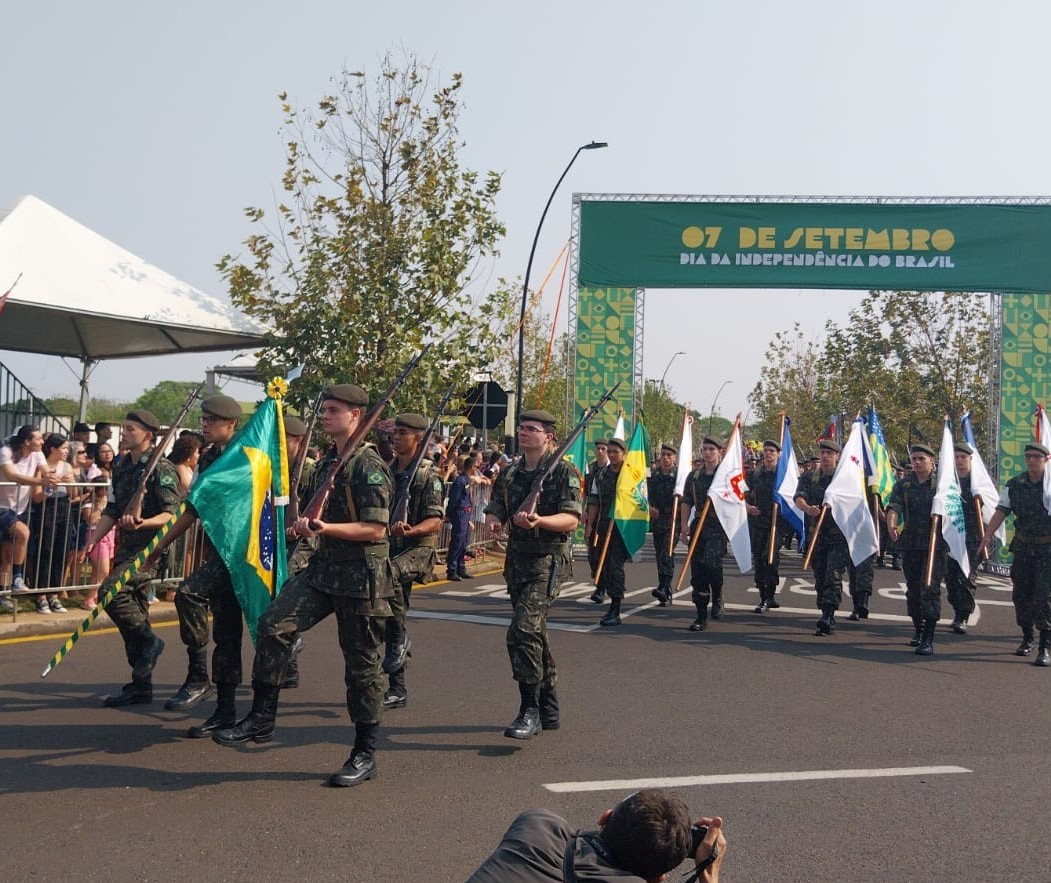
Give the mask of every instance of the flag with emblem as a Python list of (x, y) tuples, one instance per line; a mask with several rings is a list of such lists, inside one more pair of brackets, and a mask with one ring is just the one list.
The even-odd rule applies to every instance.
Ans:
[(288, 504), (289, 477), (280, 400), (276, 397), (268, 397), (228, 445), (217, 460), (201, 475), (191, 490), (188, 500), (196, 512), (208, 537), (225, 564), (252, 638), (255, 643), (257, 621), (279, 591), (286, 577), (286, 552), (282, 513), (277, 508)]
[(931, 505), (931, 515), (941, 516), (941, 531), (948, 547), (948, 555), (956, 560), (965, 575), (970, 572), (970, 563), (966, 545), (966, 527), (961, 490), (955, 466), (954, 445), (949, 419), (945, 419), (943, 427), (943, 436), (939, 456), (936, 493)]
[(895, 477), (882, 426), (874, 407), (870, 405), (868, 409), (867, 421), (868, 427), (868, 449), (871, 453), (871, 461), (867, 463), (868, 482), (880, 499), (885, 507), (895, 483)]
[(738, 415), (721, 461), (714, 475), (708, 492), (715, 514), (723, 528), (741, 573), (748, 573), (753, 566), (745, 494), (748, 490), (743, 469), (740, 416)]
[(868, 506), (865, 484), (865, 455), (863, 439), (865, 424), (860, 417), (855, 421), (832, 479), (825, 492), (824, 503), (830, 507), (830, 514), (846, 539), (853, 564), (858, 565), (878, 552), (878, 539), (871, 511)]
[(613, 510), (613, 519), (630, 556), (636, 555), (643, 546), (649, 527), (648, 478), (649, 471), (647, 457), (649, 446), (648, 432), (641, 415), (634, 428), (617, 481)]

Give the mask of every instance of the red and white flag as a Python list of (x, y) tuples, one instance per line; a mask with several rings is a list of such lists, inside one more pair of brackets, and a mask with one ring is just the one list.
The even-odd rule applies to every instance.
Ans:
[(746, 483), (743, 465), (740, 421), (738, 417), (726, 447), (724, 456), (717, 469), (708, 492), (714, 510), (727, 536), (736, 561), (741, 573), (748, 573), (752, 568), (752, 556), (745, 497), (748, 487)]

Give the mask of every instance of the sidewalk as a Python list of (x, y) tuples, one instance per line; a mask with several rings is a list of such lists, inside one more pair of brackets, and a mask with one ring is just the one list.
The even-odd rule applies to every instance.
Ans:
[[(10, 613), (0, 613), (0, 640), (23, 638), (50, 634), (66, 636), (75, 630), (90, 613), (79, 607), (79, 600), (70, 599), (62, 602), (68, 608), (65, 613), (40, 614), (34, 611), (19, 611), (16, 622)], [(498, 579), (503, 565), (503, 555), (486, 552), (483, 557), (468, 560), (467, 569), (470, 574), (493, 573)], [(174, 603), (159, 600), (150, 606), (150, 621), (155, 624), (178, 621)], [(433, 586), (446, 585), (444, 565), (440, 564), (435, 567), (436, 580), (423, 586), (417, 586), (416, 591), (424, 591)], [(92, 631), (102, 628), (114, 628), (113, 623), (103, 611), (91, 626)]]

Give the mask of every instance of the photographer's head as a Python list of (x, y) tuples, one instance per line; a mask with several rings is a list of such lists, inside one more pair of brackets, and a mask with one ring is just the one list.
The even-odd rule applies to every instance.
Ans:
[(618, 866), (648, 881), (656, 881), (683, 862), (690, 853), (692, 843), (691, 820), (687, 804), (676, 795), (655, 789), (644, 789), (631, 794), (603, 815), (600, 821), (602, 839)]

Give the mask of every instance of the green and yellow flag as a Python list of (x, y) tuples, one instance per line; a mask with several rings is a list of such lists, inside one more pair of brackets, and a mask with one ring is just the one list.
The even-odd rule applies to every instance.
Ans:
[(648, 461), (649, 437), (641, 414), (629, 442), (624, 463), (618, 476), (613, 512), (613, 517), (629, 554), (633, 556), (643, 547), (649, 527), (649, 512), (647, 479), (649, 474)]
[(190, 491), (188, 501), (196, 511), (208, 537), (225, 563), (254, 644), (258, 617), (267, 609), (286, 579), (286, 553), (283, 512), (278, 509), (288, 504), (289, 478), (279, 384), (271, 383), (267, 398), (212, 465), (203, 473)]
[(868, 409), (867, 421), (869, 447), (872, 455), (872, 463), (866, 463), (866, 470), (868, 477), (868, 483), (879, 497), (884, 507), (888, 501), (895, 482), (895, 478), (881, 423), (871, 404)]

